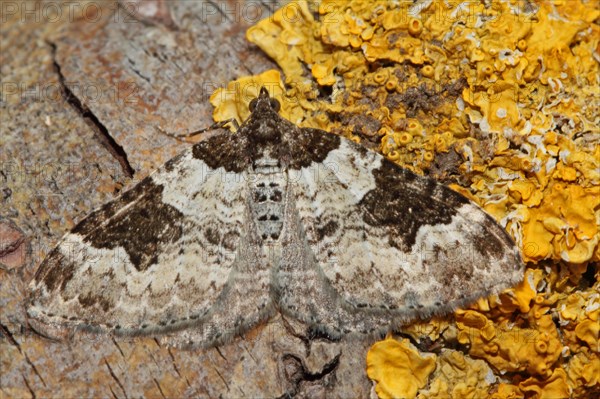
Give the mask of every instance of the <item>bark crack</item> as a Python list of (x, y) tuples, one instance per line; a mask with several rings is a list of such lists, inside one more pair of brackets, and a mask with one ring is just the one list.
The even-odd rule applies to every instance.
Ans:
[(144, 80), (148, 83), (150, 83), (150, 78), (149, 78), (141, 73), (141, 71), (136, 68), (135, 65), (136, 64), (135, 61), (130, 58), (127, 58), (129, 65), (130, 63), (130, 68), (132, 71), (134, 73), (142, 79)]
[[(0, 336), (2, 336), (6, 337), (7, 341), (11, 344), (16, 347), (21, 354), (23, 353), (20, 346), (18, 342), (14, 337), (10, 330), (4, 325), (0, 323)], [(1, 257), (2, 253), (0, 253)]]
[[(126, 399), (127, 397), (127, 393), (122, 384), (110, 366), (106, 359), (104, 359), (105, 364), (108, 369), (111, 376), (115, 381), (122, 391)], [(112, 393), (112, 388), (111, 391)]]
[(30, 393), (32, 397), (32, 399), (36, 399), (37, 397), (34, 390), (33, 390), (28, 381), (26, 377), (22, 374), (21, 375), (23, 380), (26, 387)]
[(217, 374), (223, 382), (226, 387), (226, 388), (229, 393), (230, 389), (229, 385), (226, 380), (220, 372), (217, 367), (213, 365), (213, 368)]
[(162, 397), (166, 399), (166, 398), (161, 387), (159, 383), (156, 379), (157, 378), (153, 378), (154, 382), (158, 389)]
[(122, 146), (117, 143), (103, 123), (98, 118), (72, 91), (67, 84), (66, 79), (62, 72), (61, 67), (56, 58), (56, 51), (57, 47), (55, 43), (47, 42), (51, 49), (53, 64), (56, 73), (62, 90), (62, 94), (66, 102), (70, 104), (75, 111), (82, 117), (86, 124), (92, 128), (100, 142), (119, 163), (124, 173), (127, 177), (132, 178), (135, 172), (128, 160), (127, 155)]
[(111, 336), (112, 341), (117, 348), (121, 355), (124, 360), (125, 358), (125, 357), (124, 353), (118, 343), (113, 336), (112, 338)]
[(29, 358), (26, 353), (23, 353), (24, 357), (26, 361), (30, 366), (34, 372), (40, 380), (44, 386), (44, 387), (48, 387), (47, 386), (44, 380), (34, 364), (33, 363)]
[(322, 370), (316, 373), (305, 373), (304, 378), (305, 381), (317, 381), (322, 379), (326, 376), (333, 372), (337, 367), (339, 365), (339, 361), (341, 354), (337, 354), (333, 359), (324, 366)]
[(220, 346), (215, 346), (214, 348), (218, 353), (223, 360), (228, 361), (228, 359), (224, 356), (219, 347)]
[(291, 384), (291, 388), (279, 399), (293, 397), (305, 391), (306, 388), (310, 386), (314, 387), (317, 386), (325, 387), (328, 383), (328, 378), (333, 373), (334, 373), (340, 362), (341, 354), (336, 355), (333, 359), (326, 363), (320, 371), (311, 374), (306, 368), (302, 360), (298, 356), (291, 354), (285, 354), (282, 359), (287, 379)]
[(168, 352), (170, 356), (173, 367), (175, 371), (179, 378), (181, 378), (182, 377), (180, 372), (177, 366), (175, 357), (174, 356), (170, 348), (168, 348)]

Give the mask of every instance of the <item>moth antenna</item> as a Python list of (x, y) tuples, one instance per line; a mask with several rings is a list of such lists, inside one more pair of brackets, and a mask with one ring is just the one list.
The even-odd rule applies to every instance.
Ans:
[(177, 135), (169, 132), (165, 130), (161, 127), (156, 128), (162, 133), (179, 141), (184, 142), (191, 142), (185, 139), (193, 137), (211, 130), (219, 129), (224, 128), (229, 124), (233, 126), (236, 131), (239, 129), (239, 124), (235, 118), (233, 118), (223, 121), (217, 122), (210, 126), (210, 127), (187, 133), (181, 135)]

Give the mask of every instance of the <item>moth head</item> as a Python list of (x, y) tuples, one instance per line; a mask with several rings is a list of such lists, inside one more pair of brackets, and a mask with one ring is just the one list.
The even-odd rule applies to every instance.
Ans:
[(259, 96), (251, 101), (249, 105), (250, 112), (255, 112), (256, 110), (263, 109), (270, 109), (276, 112), (280, 111), (280, 105), (279, 101), (274, 98), (270, 97), (268, 90), (263, 86), (260, 91)]

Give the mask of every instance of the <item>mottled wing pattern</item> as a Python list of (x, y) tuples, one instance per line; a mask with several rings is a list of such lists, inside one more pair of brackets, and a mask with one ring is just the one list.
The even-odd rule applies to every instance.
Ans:
[(220, 134), (203, 141), (171, 161), (116, 200), (89, 215), (46, 257), (32, 283), (28, 312), (36, 330), (53, 336), (64, 327), (79, 327), (129, 334), (159, 334), (169, 343), (185, 346), (206, 346), (221, 342), (258, 324), (279, 309), (334, 337), (347, 333), (380, 331), (437, 313), (443, 313), (514, 284), (522, 279), (523, 264), (512, 240), (484, 211), (458, 194), (431, 179), (414, 174), (348, 140), (319, 130), (299, 128), (277, 115), (279, 105), (263, 87), (258, 98), (249, 103), (252, 113), (235, 135)]
[[(513, 242), (503, 229), (485, 212), (462, 196), (430, 178), (419, 176), (348, 140), (314, 129), (301, 129), (287, 138), (290, 155), (290, 184), (296, 215), (289, 214), (288, 243), (300, 243), (285, 250), (279, 276), (282, 308), (293, 315), (322, 328), (330, 334), (356, 331), (367, 332), (437, 313), (443, 313), (514, 284), (522, 279), (523, 264)], [(314, 294), (310, 296), (301, 281), (310, 281)]]
[[(230, 282), (237, 268), (249, 263), (260, 263), (257, 251), (244, 250), (250, 241), (246, 182), (243, 176), (247, 161), (243, 158), (244, 137), (225, 133), (204, 140), (170, 161), (119, 198), (90, 214), (67, 235), (40, 266), (32, 284), (28, 313), (36, 322), (37, 328), (50, 334), (59, 326), (74, 326), (133, 334), (155, 333), (174, 331), (187, 327), (214, 323), (214, 317), (226, 317), (228, 313), (220, 308), (229, 302), (238, 285)], [(264, 288), (265, 293), (253, 309), (266, 307), (268, 299), (268, 277), (262, 286), (259, 278), (256, 287)], [(200, 334), (207, 343), (214, 337), (210, 330)]]

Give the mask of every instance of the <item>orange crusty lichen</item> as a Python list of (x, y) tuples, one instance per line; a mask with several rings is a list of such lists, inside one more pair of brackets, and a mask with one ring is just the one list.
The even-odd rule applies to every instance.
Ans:
[(598, 368), (598, 281), (600, 274), (591, 262), (600, 262), (600, 159), (598, 105), (600, 27), (594, 23), (600, 16), (598, 4), (584, 0), (522, 2), (518, 1), (478, 1), (459, 3), (437, 0), (415, 3), (411, 0), (388, 1), (324, 0), (293, 2), (248, 30), (247, 37), (277, 62), (284, 74), (281, 90), (282, 107), (294, 123), (323, 129), (359, 141), (405, 167), (455, 182), (451, 186), (481, 205), (514, 237), (529, 268), (523, 284), (486, 299), (455, 315), (458, 322), (444, 321), (424, 330), (408, 329), (412, 338), (427, 337), (441, 346), (452, 340), (464, 344), (466, 361), (476, 358), (489, 364), (497, 378), (488, 378), (489, 395), (496, 397), (548, 396), (567, 392), (578, 398), (598, 390), (598, 381), (590, 374)]
[(413, 347), (407, 339), (398, 341), (390, 337), (373, 345), (367, 354), (367, 373), (370, 379), (376, 382), (375, 390), (380, 398), (390, 398), (397, 397), (414, 398), (418, 390), (426, 385), (428, 377), (436, 367), (435, 355), (431, 354), (423, 356)]
[(558, 315), (565, 340), (571, 349), (577, 351), (584, 350), (593, 352), (599, 355), (600, 351), (599, 335), (600, 325), (600, 282), (596, 281), (596, 284), (589, 290), (572, 292), (571, 294), (563, 296), (557, 303)]
[(591, 394), (592, 390), (595, 390), (597, 395), (600, 385), (600, 357), (598, 352), (582, 351), (573, 356), (570, 360), (567, 366), (568, 380), (569, 378), (568, 384), (573, 390), (574, 397), (585, 397), (585, 394)]
[(525, 372), (530, 375), (547, 376), (553, 365), (558, 359), (561, 354), (562, 346), (558, 332), (549, 315), (541, 315), (531, 326), (517, 327), (506, 321), (494, 323), (484, 315), (472, 310), (457, 312), (458, 342), (465, 345), (470, 345), (469, 356), (477, 358), (483, 358), (496, 369), (512, 372)]
[(555, 368), (550, 377), (544, 379), (540, 379), (536, 377), (531, 377), (519, 384), (519, 388), (526, 394), (529, 393), (528, 397), (532, 396), (536, 398), (543, 399), (568, 398), (570, 397), (571, 390), (567, 382), (567, 374), (562, 368)]
[(495, 392), (491, 393), (489, 397), (491, 399), (523, 399), (524, 395), (518, 387), (512, 384), (500, 383), (497, 387)]
[(437, 360), (437, 365), (436, 369), (430, 378), (430, 383), (428, 389), (424, 389), (420, 391), (417, 397), (418, 399), (441, 398), (445, 397), (452, 398), (480, 398), (487, 397), (489, 383), (494, 381), (495, 378), (489, 366), (486, 362), (465, 356), (462, 352), (454, 350), (444, 349), (441, 353)]

